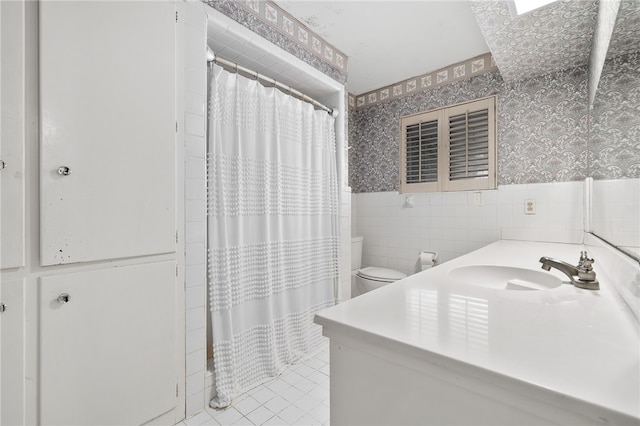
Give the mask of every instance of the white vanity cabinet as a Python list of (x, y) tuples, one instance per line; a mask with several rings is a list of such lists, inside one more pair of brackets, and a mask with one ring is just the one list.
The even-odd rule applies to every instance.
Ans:
[[(500, 425), (564, 424), (569, 425), (640, 425), (640, 340), (637, 317), (616, 291), (602, 246), (597, 246), (599, 290), (586, 290), (567, 284), (533, 290), (509, 285), (512, 278), (523, 272), (533, 282), (543, 283), (535, 275), (556, 277), (559, 283), (566, 278), (559, 270), (541, 271), (540, 255), (569, 260), (588, 248), (581, 244), (502, 240), (317, 313), (314, 321), (323, 326), (323, 334), (330, 338), (331, 376), (331, 425)], [(638, 270), (637, 264), (626, 266), (620, 258), (610, 265), (634, 278)], [(459, 275), (464, 270), (474, 270), (474, 275)], [(590, 254), (597, 247), (589, 246)], [(502, 267), (506, 274), (497, 273)]]
[(176, 13), (175, 4), (167, 1), (92, 2), (57, 1), (41, 2), (39, 14), (41, 149), (40, 159), (41, 235), (41, 265), (52, 265), (150, 255), (175, 251), (176, 121)]

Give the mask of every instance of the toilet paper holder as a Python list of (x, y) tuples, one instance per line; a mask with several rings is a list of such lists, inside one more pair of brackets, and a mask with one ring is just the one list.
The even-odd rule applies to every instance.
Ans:
[(430, 268), (434, 266), (438, 263), (438, 253), (436, 252), (425, 251), (421, 251), (418, 256), (415, 266), (415, 272), (420, 272)]

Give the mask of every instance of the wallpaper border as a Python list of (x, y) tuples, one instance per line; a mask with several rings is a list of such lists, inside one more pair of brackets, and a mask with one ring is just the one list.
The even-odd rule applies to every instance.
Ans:
[(241, 6), (263, 22), (273, 28), (286, 37), (302, 47), (313, 55), (337, 69), (345, 75), (347, 75), (347, 55), (325, 40), (314, 32), (292, 15), (270, 0), (265, 1), (255, 0), (237, 0), (234, 2)]
[(414, 77), (359, 95), (349, 94), (349, 107), (357, 109), (374, 105), (412, 95), (419, 92), (430, 90), (443, 85), (466, 79), (493, 71), (497, 69), (496, 63), (490, 53), (487, 53), (459, 62), (449, 65), (443, 68)]

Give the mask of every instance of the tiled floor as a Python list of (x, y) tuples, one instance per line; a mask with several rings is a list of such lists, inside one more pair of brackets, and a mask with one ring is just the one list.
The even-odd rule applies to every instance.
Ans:
[(279, 377), (256, 387), (235, 399), (232, 405), (223, 411), (209, 408), (199, 414), (181, 422), (178, 426), (217, 425), (225, 426), (236, 425), (257, 426), (262, 425), (311, 426), (329, 425), (329, 344), (327, 339), (325, 346), (305, 362), (288, 367)]

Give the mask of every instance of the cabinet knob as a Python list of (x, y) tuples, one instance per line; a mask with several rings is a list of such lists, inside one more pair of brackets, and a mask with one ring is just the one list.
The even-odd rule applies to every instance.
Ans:
[(71, 174), (71, 171), (69, 167), (65, 166), (60, 166), (57, 171), (59, 175), (66, 176)]
[(4, 303), (0, 303), (0, 313), (2, 313), (6, 311), (7, 307)]
[(63, 293), (58, 296), (57, 301), (62, 304), (65, 304), (69, 302), (70, 300), (70, 295), (67, 293)]
[(6, 167), (6, 163), (2, 160), (0, 160), (0, 170), (5, 169)]

